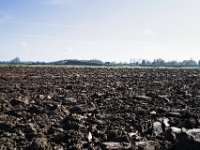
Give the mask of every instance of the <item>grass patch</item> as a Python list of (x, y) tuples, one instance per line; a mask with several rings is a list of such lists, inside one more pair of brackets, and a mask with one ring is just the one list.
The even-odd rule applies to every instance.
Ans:
[(60, 68), (58, 67), (63, 68), (105, 68), (122, 69), (200, 69), (200, 67), (197, 66), (193, 67), (172, 67), (168, 66), (170, 67), (164, 66), (97, 66), (81, 65), (55, 65), (49, 64), (39, 65), (35, 64), (31, 65), (32, 64), (1, 64), (0, 67), (42, 67), (47, 68), (51, 67)]

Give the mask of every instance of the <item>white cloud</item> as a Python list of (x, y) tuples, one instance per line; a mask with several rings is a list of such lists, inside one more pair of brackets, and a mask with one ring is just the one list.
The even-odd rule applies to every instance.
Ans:
[(68, 53), (72, 51), (72, 47), (67, 47), (66, 52)]
[(154, 30), (150, 29), (145, 29), (144, 31), (144, 35), (154, 35), (155, 34)]
[(29, 48), (29, 44), (25, 41), (23, 41), (19, 43), (20, 47), (24, 50), (28, 52), (30, 51)]
[(24, 41), (22, 41), (21, 43), (20, 41), (20, 46), (23, 48), (27, 48), (28, 47), (28, 43)]
[(65, 58), (70, 55), (71, 55), (72, 49), (72, 47), (66, 47), (68, 48), (64, 48), (62, 51), (63, 55), (63, 58)]

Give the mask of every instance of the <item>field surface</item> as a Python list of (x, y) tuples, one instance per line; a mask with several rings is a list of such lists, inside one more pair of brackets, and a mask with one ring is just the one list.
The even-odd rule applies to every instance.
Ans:
[(19, 67), (5, 66), (0, 68), (0, 149), (24, 149), (43, 150), (84, 149), (142, 149), (146, 150), (161, 149), (199, 149), (200, 145), (200, 70), (196, 69), (151, 69), (105, 68), (64, 68), (58, 67), (54, 68), (50, 67)]

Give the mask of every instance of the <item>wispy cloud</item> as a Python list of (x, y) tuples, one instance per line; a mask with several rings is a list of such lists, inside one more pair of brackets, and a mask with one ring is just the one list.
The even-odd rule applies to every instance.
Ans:
[(75, 3), (74, 0), (43, 0), (42, 4), (43, 2), (43, 4), (52, 5), (63, 5), (61, 6), (67, 5), (71, 5)]
[[(4, 33), (0, 33), (0, 35), (6, 36), (10, 36), (14, 37), (12, 36), (23, 38), (28, 38), (37, 40), (41, 40), (53, 42), (60, 42), (73, 44), (88, 45), (98, 45), (111, 46), (113, 45), (107, 44), (109, 43), (99, 41), (85, 40), (69, 40), (63, 37), (52, 36), (46, 35), (37, 35), (21, 34), (14, 34)], [(27, 46), (29, 45), (25, 42), (21, 42), (21, 46)]]
[(0, 33), (0, 35), (7, 36), (23, 37), (27, 38), (40, 39), (53, 39), (51, 40), (56, 39), (61, 39), (59, 37), (46, 35), (36, 35), (22, 34), (7, 33)]
[(13, 19), (11, 15), (7, 12), (4, 12), (0, 11), (0, 22), (1, 24), (4, 23), (11, 21)]
[(87, 25), (74, 25), (60, 24), (49, 23), (37, 22), (15, 22), (15, 24), (23, 25), (34, 26), (49, 27), (65, 28), (90, 28), (93, 26)]

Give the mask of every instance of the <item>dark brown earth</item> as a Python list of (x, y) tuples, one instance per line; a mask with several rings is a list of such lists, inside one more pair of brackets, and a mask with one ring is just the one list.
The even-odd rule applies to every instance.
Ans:
[(179, 149), (183, 150), (190, 149), (199, 149), (200, 145), (200, 108), (200, 70), (190, 69), (127, 69), (83, 68), (61, 68), (11, 67), (0, 67), (0, 149), (22, 149), (43, 150), (84, 149), (135, 149), (139, 150), (168, 149)]

